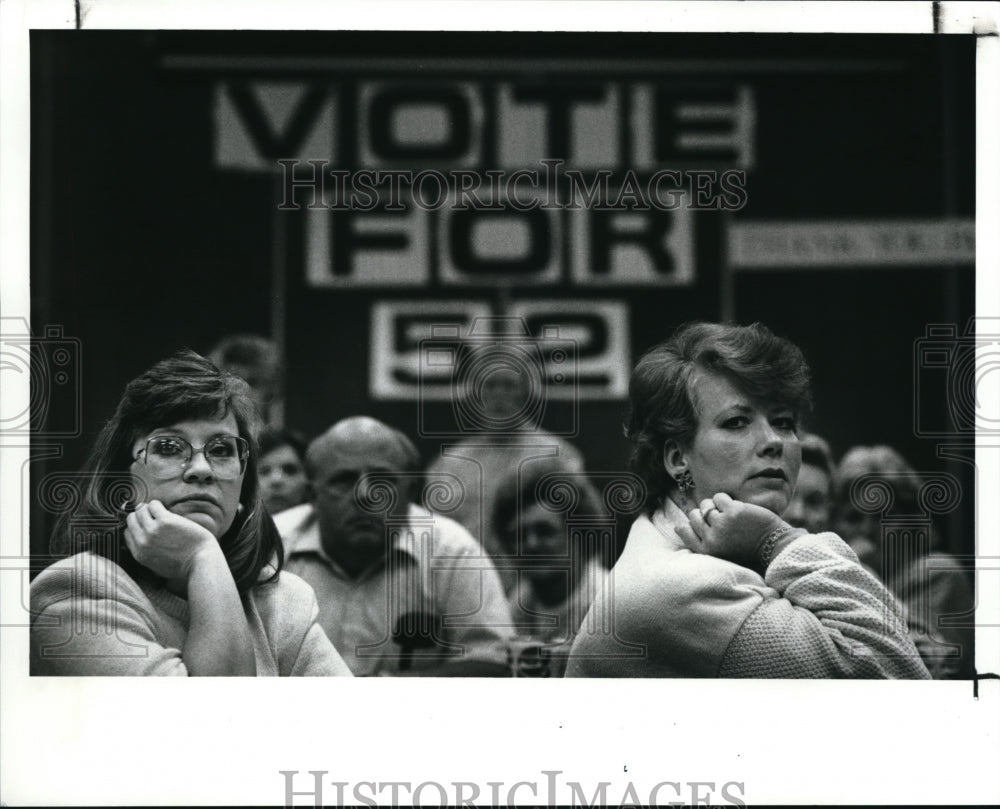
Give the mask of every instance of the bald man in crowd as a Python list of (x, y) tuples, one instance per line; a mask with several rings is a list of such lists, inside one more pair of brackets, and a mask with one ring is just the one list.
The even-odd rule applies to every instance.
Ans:
[(313, 501), (278, 514), (275, 520), (286, 546), (286, 569), (304, 578), (316, 591), (321, 625), (355, 675), (506, 676), (506, 641), (512, 633), (510, 614), (498, 574), (477, 540), (457, 523), (411, 502), (421, 463), (414, 445), (404, 434), (370, 417), (352, 417), (336, 423), (308, 447), (306, 465), (314, 494)]

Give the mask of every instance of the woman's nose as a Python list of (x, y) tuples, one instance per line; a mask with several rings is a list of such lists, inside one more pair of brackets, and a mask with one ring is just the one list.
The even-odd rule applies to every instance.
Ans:
[(780, 455), (784, 446), (784, 437), (766, 420), (762, 420), (760, 426), (758, 443), (759, 449), (762, 453), (769, 454), (776, 454)]
[(198, 451), (193, 453), (191, 458), (184, 471), (184, 478), (202, 480), (212, 478), (214, 474), (211, 466), (208, 462), (203, 451)]

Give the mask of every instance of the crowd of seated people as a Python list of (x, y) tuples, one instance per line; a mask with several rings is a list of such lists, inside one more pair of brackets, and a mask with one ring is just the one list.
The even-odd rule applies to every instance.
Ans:
[[(630, 479), (640, 481), (642, 505), (620, 557), (607, 529), (620, 514), (596, 490), (579, 446), (542, 429), (527, 400), (536, 381), (503, 358), (464, 399), (480, 403), (480, 429), (442, 446), (427, 464), (405, 431), (364, 415), (340, 419), (312, 440), (279, 425), (283, 375), (271, 344), (259, 337), (222, 341), (208, 360), (190, 351), (162, 361), (129, 384), (87, 467), (94, 479), (83, 500), (90, 512), (122, 515), (117, 539), (81, 541), (63, 520), (53, 542), (67, 557), (44, 571), (32, 585), (32, 672), (38, 674), (161, 674), (419, 676), (536, 676), (967, 678), (974, 675), (973, 631), (952, 619), (975, 608), (969, 580), (930, 526), (916, 551), (902, 554), (885, 518), (858, 508), (858, 486), (875, 479), (889, 485), (896, 513), (917, 515), (920, 476), (889, 447), (854, 447), (836, 464), (828, 443), (800, 427), (810, 405), (806, 362), (797, 348), (764, 328), (695, 322), (642, 357), (631, 378), (626, 432), (632, 448)], [(73, 635), (71, 615), (120, 620), (119, 631)], [(108, 475), (128, 480), (132, 496), (115, 503)], [(141, 658), (128, 652), (136, 644), (155, 650)], [(110, 614), (102, 606), (109, 597), (119, 602)]]

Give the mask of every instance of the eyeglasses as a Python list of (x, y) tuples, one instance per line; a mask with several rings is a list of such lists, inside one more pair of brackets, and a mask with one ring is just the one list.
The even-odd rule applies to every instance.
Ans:
[(141, 456), (144, 463), (154, 476), (159, 479), (170, 479), (181, 475), (190, 463), (196, 452), (201, 452), (215, 475), (219, 479), (235, 479), (244, 472), (249, 454), (249, 445), (245, 439), (235, 436), (217, 436), (201, 447), (193, 447), (191, 443), (179, 436), (156, 436), (148, 440), (144, 449), (140, 450), (136, 460)]

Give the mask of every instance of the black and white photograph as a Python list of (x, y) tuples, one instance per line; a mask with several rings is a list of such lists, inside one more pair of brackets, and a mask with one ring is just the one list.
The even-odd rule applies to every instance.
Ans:
[(1000, 300), (996, 287), (997, 141), (997, 14), (963, 3), (432, 3), (425, 17), (398, 3), (286, 6), (250, 4), (247, 19), (151, 3), (145, 14), (117, 2), (2, 6), (2, 482), (0, 799), (7, 805), (748, 805), (756, 803), (953, 803), (998, 801), (1000, 554), (997, 538)]

